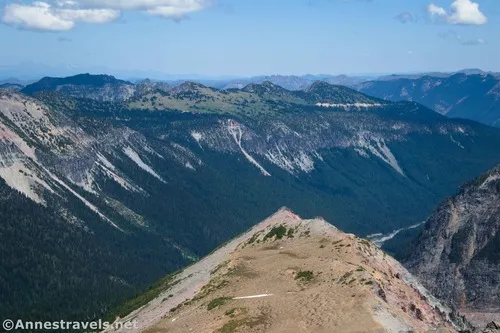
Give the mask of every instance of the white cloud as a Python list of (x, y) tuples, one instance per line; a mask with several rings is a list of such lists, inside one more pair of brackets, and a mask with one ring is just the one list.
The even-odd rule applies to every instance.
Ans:
[(204, 0), (80, 0), (80, 3), (86, 5), (91, 6), (97, 8), (105, 8), (128, 9), (140, 9), (145, 10), (160, 7), (187, 8), (191, 8), (206, 7), (210, 1)]
[(192, 12), (199, 11), (203, 9), (203, 7), (195, 7), (197, 6), (189, 7), (184, 7), (164, 6), (161, 6), (150, 9), (149, 8), (146, 12), (152, 15), (156, 15), (165, 17), (170, 18), (181, 18)]
[(167, 18), (180, 19), (188, 15), (188, 14), (200, 11), (211, 6), (214, 0), (79, 0), (84, 5), (96, 8), (112, 8), (122, 10), (139, 10), (152, 15), (162, 16)]
[(141, 11), (147, 14), (159, 16), (172, 19), (179, 20), (194, 12), (200, 11), (212, 5), (214, 0), (51, 0), (51, 3), (48, 2), (36, 1), (31, 4), (12, 3), (5, 6), (2, 18), (3, 23), (27, 29), (51, 31), (63, 31), (73, 29), (77, 23), (90, 23), (97, 24), (106, 23), (117, 19), (120, 15), (122, 10), (136, 10)]
[(108, 9), (63, 9), (58, 11), (57, 9), (56, 14), (63, 19), (74, 22), (95, 23), (95, 24), (106, 23), (114, 20), (119, 17), (120, 13), (119, 11)]
[[(27, 29), (51, 31), (64, 31), (72, 29), (78, 22), (89, 23), (107, 23), (119, 17), (120, 13), (119, 11), (108, 9), (80, 9), (62, 8), (54, 7), (48, 3), (37, 1), (30, 5), (14, 4), (6, 5), (2, 19), (4, 23)], [(65, 5), (58, 4), (59, 7), (65, 7)]]
[(476, 3), (471, 0), (455, 0), (451, 5), (451, 10), (449, 14), (445, 9), (434, 4), (428, 4), (427, 10), (430, 15), (435, 18), (439, 18), (450, 24), (465, 25), (481, 25), (487, 23), (487, 18), (481, 11), (478, 3)]
[(430, 15), (435, 16), (446, 17), (447, 15), (447, 14), (444, 8), (436, 6), (435, 4), (429, 4), (427, 9)]
[(470, 0), (457, 0), (451, 5), (452, 9), (452, 13), (449, 17), (449, 21), (454, 24), (466, 24), (481, 25), (487, 23), (487, 19), (485, 15), (480, 11), (478, 3), (475, 3)]
[(52, 13), (48, 4), (38, 2), (31, 5), (25, 5), (13, 4), (7, 5), (4, 9), (4, 14), (2, 18), (3, 23), (19, 26), (30, 29), (49, 30), (55, 31), (68, 30), (74, 27), (75, 23), (71, 21), (64, 20)]

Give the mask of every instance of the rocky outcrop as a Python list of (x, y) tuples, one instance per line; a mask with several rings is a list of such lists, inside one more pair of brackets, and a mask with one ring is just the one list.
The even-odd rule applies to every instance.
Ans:
[(458, 194), (442, 203), (432, 216), (428, 219), (423, 232), (415, 243), (415, 247), (405, 263), (409, 270), (419, 277), (423, 283), (438, 297), (450, 303), (474, 323), (481, 326), (492, 320), (500, 321), (500, 167), (497, 167), (470, 183), (462, 187)]
[(500, 331), (500, 322), (490, 322), (483, 331), (483, 333), (499, 333)]

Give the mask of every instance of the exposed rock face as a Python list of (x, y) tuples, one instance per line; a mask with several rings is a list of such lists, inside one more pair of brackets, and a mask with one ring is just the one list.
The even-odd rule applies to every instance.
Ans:
[(490, 321), (483, 332), (484, 333), (499, 333), (500, 331), (500, 322), (491, 322)]
[(123, 321), (137, 320), (138, 330), (146, 332), (231, 332), (237, 329), (243, 332), (432, 332), (454, 332), (459, 328), (452, 323), (447, 309), (436, 301), (398, 262), (385, 254), (370, 242), (342, 232), (321, 219), (304, 220), (283, 208), (277, 213), (182, 272), (172, 277), (170, 286), (158, 291), (159, 296), (146, 305), (128, 315)]
[(492, 320), (500, 321), (500, 167), (497, 167), (474, 181), (462, 187), (457, 195), (445, 201), (427, 221), (424, 232), (419, 237), (415, 248), (405, 263), (409, 270), (419, 277), (424, 285), (438, 297), (450, 303), (464, 314), (474, 323), (483, 325)]

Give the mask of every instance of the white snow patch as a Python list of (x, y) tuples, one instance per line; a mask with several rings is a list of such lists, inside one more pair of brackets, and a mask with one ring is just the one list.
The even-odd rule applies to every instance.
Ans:
[(165, 181), (149, 166), (145, 163), (143, 161), (137, 153), (130, 147), (127, 147), (123, 149), (124, 153), (142, 169), (147, 172), (154, 176), (156, 178), (163, 182)]
[(340, 107), (346, 109), (346, 110), (352, 108), (368, 108), (379, 107), (383, 105), (379, 103), (360, 103), (356, 102), (358, 103), (348, 103), (344, 104), (338, 103), (316, 103), (316, 106), (321, 107), (327, 108)]
[(236, 123), (233, 121), (229, 120), (228, 125), (228, 129), (229, 133), (233, 136), (234, 139), (241, 151), (247, 159), (247, 160), (258, 168), (260, 169), (261, 173), (265, 176), (271, 176), (271, 174), (264, 169), (251, 155), (244, 150), (241, 143), (243, 134), (240, 125)]
[(236, 297), (231, 298), (234, 300), (249, 299), (260, 298), (274, 296), (274, 294), (261, 294), (257, 295), (246, 296)]

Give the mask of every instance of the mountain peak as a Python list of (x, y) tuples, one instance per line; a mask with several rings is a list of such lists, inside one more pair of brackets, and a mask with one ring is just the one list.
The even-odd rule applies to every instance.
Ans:
[(369, 96), (347, 87), (332, 84), (322, 81), (315, 81), (306, 91), (309, 100), (316, 103), (335, 105), (379, 105), (388, 102)]
[(42, 91), (61, 91), (66, 93), (71, 96), (81, 98), (90, 98), (105, 101), (109, 101), (124, 100), (133, 95), (135, 89), (134, 85), (130, 82), (117, 79), (113, 76), (109, 75), (95, 75), (86, 73), (63, 78), (45, 77), (38, 81), (25, 87), (20, 91), (26, 94), (33, 94)]
[(246, 86), (241, 90), (243, 91), (253, 93), (255, 93), (259, 95), (268, 94), (278, 94), (289, 93), (289, 91), (282, 87), (268, 80), (267, 80), (263, 82), (259, 84), (260, 83), (251, 83)]
[(44, 77), (39, 81), (27, 86), (26, 89), (36, 86), (40, 86), (48, 88), (55, 85), (69, 84), (74, 85), (83, 85), (98, 86), (102, 86), (106, 84), (122, 84), (124, 83), (133, 85), (132, 83), (125, 81), (117, 79), (113, 76), (104, 74), (97, 75), (86, 73), (84, 74), (79, 74), (72, 76), (62, 78), (50, 77)]
[(171, 278), (172, 283), (165, 289), (154, 290), (158, 297), (123, 319), (127, 320), (133, 317), (137, 322), (140, 330), (150, 329), (155, 331), (184, 332), (188, 331), (199, 332), (208, 331), (231, 332), (236, 329), (246, 332), (294, 332), (300, 325), (306, 332), (328, 332), (361, 329), (365, 332), (394, 331), (414, 331), (423, 332), (436, 328), (451, 329), (453, 325), (448, 316), (448, 310), (432, 298), (411, 276), (404, 268), (371, 243), (340, 231), (320, 218), (304, 220), (286, 208), (282, 208), (276, 213), (198, 262)]
[(175, 95), (178, 94), (193, 93), (208, 89), (213, 90), (213, 88), (210, 88), (202, 84), (196, 82), (190, 81), (186, 81), (181, 84), (177, 86), (170, 89), (170, 93)]
[(309, 88), (307, 90), (308, 92), (312, 92), (321, 89), (332, 89), (340, 87), (332, 84), (330, 84), (324, 81), (319, 80), (314, 82), (313, 82)]

